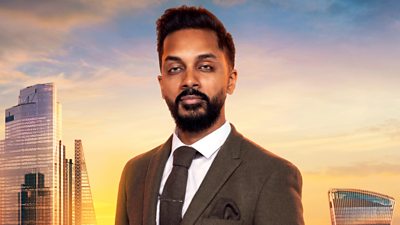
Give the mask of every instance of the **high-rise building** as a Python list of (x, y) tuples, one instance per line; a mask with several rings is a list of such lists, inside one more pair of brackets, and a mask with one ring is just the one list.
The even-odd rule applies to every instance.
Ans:
[(5, 110), (5, 134), (4, 147), (0, 154), (1, 161), (0, 166), (0, 188), (1, 192), (0, 211), (0, 224), (5, 225), (17, 225), (19, 220), (18, 215), (21, 207), (18, 195), (31, 190), (28, 184), (25, 189), (20, 187), (25, 183), (26, 174), (39, 174), (43, 175), (43, 185), (48, 191), (48, 200), (40, 206), (44, 211), (50, 212), (50, 224), (55, 225), (60, 225), (62, 211), (60, 194), (61, 190), (60, 155), (62, 151), (59, 147), (58, 143), (61, 138), (61, 107), (57, 100), (56, 86), (50, 83), (47, 84), (39, 84), (27, 87), (20, 91), (19, 100), (17, 105)]
[(51, 210), (48, 206), (50, 202), (50, 192), (47, 187), (44, 186), (45, 180), (44, 174), (40, 173), (30, 173), (25, 175), (25, 183), (21, 185), (21, 191), (18, 195), (19, 204), (18, 219), (18, 224), (23, 225), (51, 225)]
[(92, 198), (89, 180), (86, 165), (83, 148), (81, 140), (75, 140), (75, 225), (96, 225), (96, 220), (94, 208)]
[(365, 190), (351, 189), (332, 189), (328, 191), (331, 220), (332, 225), (391, 225), (391, 224), (395, 201), (393, 197)]
[[(3, 179), (2, 174), (1, 165), (3, 164), (3, 160), (1, 156), (4, 152), (4, 140), (0, 140), (0, 202), (3, 202), (2, 196), (3, 198), (3, 192), (1, 188), (1, 184)], [(2, 212), (1, 203), (0, 204), (0, 224), (2, 224), (1, 221)]]
[(73, 196), (73, 164), (72, 159), (64, 159), (63, 171), (64, 175), (63, 190), (64, 188), (64, 206), (63, 204), (64, 210), (64, 225), (73, 225), (73, 200), (72, 202)]
[(66, 149), (61, 140), (61, 107), (57, 100), (56, 88), (52, 83), (34, 85), (21, 90), (20, 92), (18, 104), (6, 110), (5, 119), (5, 139), (0, 141), (0, 225), (95, 225), (96, 221), (86, 164), (81, 140), (75, 140), (75, 166), (71, 160), (66, 158)]

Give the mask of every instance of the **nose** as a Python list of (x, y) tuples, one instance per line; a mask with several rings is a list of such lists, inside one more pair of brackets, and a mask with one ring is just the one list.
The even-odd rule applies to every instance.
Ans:
[(198, 78), (198, 76), (195, 71), (189, 70), (187, 70), (184, 75), (183, 75), (181, 88), (183, 89), (190, 88), (199, 88), (200, 84)]

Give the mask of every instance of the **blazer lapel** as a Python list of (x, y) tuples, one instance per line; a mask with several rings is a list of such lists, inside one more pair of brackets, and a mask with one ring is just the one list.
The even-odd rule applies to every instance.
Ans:
[(144, 190), (143, 209), (143, 224), (148, 225), (156, 225), (156, 220), (157, 204), (160, 185), (163, 172), (165, 165), (170, 153), (171, 149), (172, 139), (172, 135), (164, 145), (160, 146), (160, 148), (156, 151), (154, 155), (151, 159), (148, 168), (145, 180)]
[(197, 219), (205, 209), (226, 181), (241, 163), (240, 154), (240, 146), (242, 138), (240, 134), (236, 131), (232, 124), (231, 126), (232, 128), (231, 132), (226, 141), (219, 151), (204, 179), (188, 208), (183, 218), (181, 225), (191, 225), (195, 223)]

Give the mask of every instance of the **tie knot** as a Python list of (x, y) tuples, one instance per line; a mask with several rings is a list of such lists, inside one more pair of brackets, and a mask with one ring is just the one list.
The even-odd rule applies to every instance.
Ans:
[(174, 151), (173, 155), (174, 159), (173, 162), (173, 166), (181, 166), (187, 168), (189, 168), (197, 152), (197, 150), (191, 147), (185, 146), (181, 146)]

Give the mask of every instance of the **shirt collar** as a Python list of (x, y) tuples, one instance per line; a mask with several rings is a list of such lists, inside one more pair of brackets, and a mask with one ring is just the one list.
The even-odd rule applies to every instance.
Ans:
[(227, 120), (223, 125), (216, 130), (199, 140), (191, 145), (187, 145), (182, 142), (179, 138), (176, 133), (176, 130), (173, 134), (172, 144), (171, 151), (171, 155), (178, 147), (185, 146), (189, 146), (194, 148), (205, 157), (208, 158), (212, 156), (223, 144), (227, 138), (231, 130), (231, 126)]

